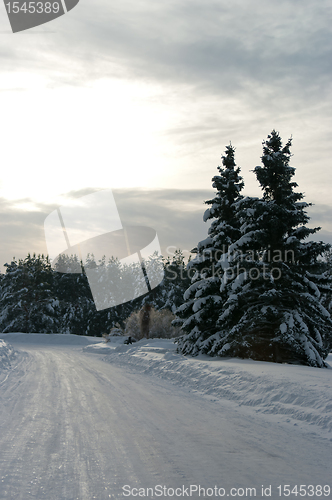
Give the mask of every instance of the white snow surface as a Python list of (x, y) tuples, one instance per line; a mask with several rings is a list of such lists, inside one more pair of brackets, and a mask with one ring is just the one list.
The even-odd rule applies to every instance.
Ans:
[(15, 359), (17, 354), (13, 347), (2, 340), (0, 338), (0, 374), (4, 372), (4, 370), (6, 370), (11, 367), (11, 362)]
[[(124, 345), (120, 340), (116, 339), (111, 343), (97, 343), (84, 348), (84, 352), (94, 352), (108, 355), (104, 360), (114, 364), (127, 365), (151, 376), (166, 379), (177, 385), (210, 397), (233, 402), (240, 406), (251, 408), (254, 414), (274, 415), (275, 422), (283, 421), (309, 430), (332, 441), (332, 369), (322, 369), (296, 365), (278, 364), (230, 358), (224, 359), (201, 355), (197, 357), (189, 357), (178, 354), (173, 340), (153, 339), (148, 340), (144, 339), (131, 345)], [(332, 367), (332, 353), (327, 360)]]
[[(193, 488), (191, 498), (205, 498), (194, 488), (225, 488), (225, 497), (244, 497), (241, 490), (237, 496), (231, 488), (256, 488), (256, 497), (262, 498), (261, 488), (271, 486), (271, 499), (280, 498), (277, 487), (281, 485), (331, 485), (332, 432), (332, 370), (300, 366), (201, 356), (196, 358), (186, 357), (176, 353), (176, 345), (170, 340), (144, 339), (131, 345), (123, 345), (124, 338), (114, 337), (107, 344), (99, 338), (68, 335), (20, 334), (0, 334), (0, 397), (0, 499), (101, 500), (112, 498), (126, 498), (125, 492), (132, 491), (127, 497), (169, 498), (173, 488)], [(157, 485), (168, 488), (163, 495), (152, 494)]]

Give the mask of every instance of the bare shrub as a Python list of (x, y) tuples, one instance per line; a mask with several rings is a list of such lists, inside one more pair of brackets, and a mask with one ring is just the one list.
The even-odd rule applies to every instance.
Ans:
[[(171, 324), (175, 317), (173, 313), (167, 309), (159, 310), (151, 308), (150, 315), (149, 338), (173, 338), (180, 335), (180, 329)], [(140, 325), (140, 311), (135, 311), (129, 316), (125, 322), (125, 334), (130, 335), (136, 339), (142, 339)]]
[(143, 338), (149, 338), (150, 327), (151, 319), (151, 312), (152, 308), (151, 304), (144, 304), (140, 311), (140, 336)]
[(139, 311), (135, 311), (131, 313), (131, 314), (125, 321), (125, 335), (127, 335), (132, 337), (136, 339), (140, 339), (140, 313)]

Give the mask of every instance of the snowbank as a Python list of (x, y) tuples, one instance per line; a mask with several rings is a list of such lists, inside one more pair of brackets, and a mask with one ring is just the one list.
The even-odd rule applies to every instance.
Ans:
[(11, 343), (28, 344), (55, 345), (63, 345), (84, 346), (88, 344), (101, 342), (101, 337), (93, 337), (77, 335), (67, 334), (53, 334), (31, 333), (18, 333), (0, 333), (0, 338)]
[(15, 359), (17, 354), (13, 347), (2, 340), (0, 338), (0, 372), (5, 369), (6, 369), (11, 366), (11, 362)]
[[(284, 423), (311, 432), (315, 432), (332, 441), (332, 369), (322, 369), (296, 365), (278, 364), (248, 360), (212, 358), (207, 356), (189, 357), (176, 353), (176, 346), (172, 340), (156, 339), (142, 340), (131, 345), (123, 344), (125, 337), (112, 337), (110, 342), (106, 343), (101, 338), (72, 335), (7, 333), (0, 335), (0, 382), (19, 361), (18, 349), (25, 344), (47, 346), (65, 346), (81, 348), (87, 353), (95, 353), (102, 356), (103, 360), (126, 369), (141, 373), (152, 378), (157, 383), (158, 378), (167, 380), (194, 394), (200, 394), (207, 398), (233, 405), (253, 416), (259, 414), (275, 423)], [(332, 354), (327, 360), (332, 366)]]
[[(310, 430), (332, 440), (332, 370), (293, 365), (268, 363), (249, 360), (212, 358), (207, 356), (187, 357), (176, 353), (176, 347), (171, 340), (152, 339), (140, 341), (132, 345), (123, 345), (123, 339), (113, 339), (110, 343), (102, 343), (84, 347), (84, 351), (108, 355), (103, 358), (107, 362), (129, 368), (151, 376), (166, 379), (191, 391), (199, 393), (210, 399), (226, 400), (242, 407), (241, 411), (249, 411), (262, 414), (278, 422), (283, 422), (303, 428), (311, 425)], [(332, 354), (327, 360), (332, 366)]]

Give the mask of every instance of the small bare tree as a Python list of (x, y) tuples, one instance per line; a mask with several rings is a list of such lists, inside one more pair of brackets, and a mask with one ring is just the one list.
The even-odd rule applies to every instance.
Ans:
[(146, 305), (145, 303), (140, 311), (140, 337), (143, 338), (149, 338), (150, 321), (150, 316), (152, 307), (151, 305), (146, 303)]

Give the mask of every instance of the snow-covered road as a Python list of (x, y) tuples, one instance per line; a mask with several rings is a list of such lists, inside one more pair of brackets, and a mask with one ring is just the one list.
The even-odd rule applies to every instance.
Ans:
[[(177, 495), (191, 493), (185, 489), (192, 485), (192, 498), (203, 498), (194, 491), (196, 485), (205, 488), (225, 488), (225, 496), (243, 497), (246, 488), (256, 488), (256, 497), (261, 498), (261, 487), (273, 486), (271, 498), (280, 498), (277, 487), (281, 485), (330, 485), (332, 449), (331, 442), (316, 435), (272, 424), (262, 416), (243, 412), (241, 407), (222, 400), (211, 401), (165, 380), (158, 379), (103, 361), (100, 356), (82, 351), (82, 345), (15, 342), (14, 347), (24, 352), (12, 364), (13, 368), (0, 381), (0, 500), (28, 500), (32, 499), (63, 500), (102, 500), (112, 498), (132, 498), (139, 493), (155, 498), (147, 488), (154, 488), (158, 485), (179, 489)], [(133, 495), (127, 496), (131, 488), (145, 488), (145, 490), (132, 490)], [(243, 488), (238, 495), (230, 488)], [(160, 498), (168, 498), (166, 491)]]

